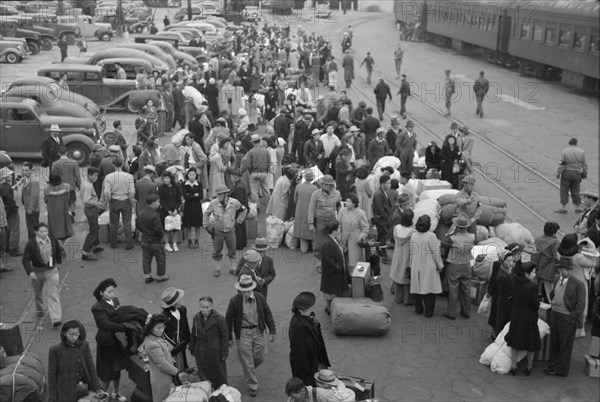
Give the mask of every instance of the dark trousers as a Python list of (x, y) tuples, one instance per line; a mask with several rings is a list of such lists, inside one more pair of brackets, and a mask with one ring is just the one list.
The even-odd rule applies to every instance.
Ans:
[(448, 306), (447, 313), (451, 316), (455, 318), (460, 304), (460, 311), (466, 315), (470, 315), (470, 309), (471, 271), (470, 264), (456, 264), (450, 263), (447, 268), (448, 288)]
[(28, 235), (28, 238), (31, 239), (35, 237), (35, 227), (39, 222), (39, 212), (33, 212), (30, 214), (26, 213), (25, 218)]
[(379, 120), (383, 120), (384, 119), (385, 105), (386, 100), (384, 99), (377, 99), (376, 102), (379, 119)]
[(576, 329), (576, 324), (570, 316), (568, 315), (552, 311), (550, 349), (550, 367), (560, 376), (568, 376)]
[(149, 278), (152, 276), (152, 271), (151, 264), (154, 257), (156, 260), (157, 270), (157, 274), (158, 278), (164, 277), (166, 273), (166, 255), (162, 243), (142, 243), (142, 265), (143, 269), (144, 277)]
[(121, 218), (126, 238), (127, 245), (132, 244), (132, 232), (131, 228), (132, 214), (132, 206), (130, 200), (110, 200), (110, 207), (109, 219), (110, 225), (110, 242), (112, 248), (116, 248), (118, 244), (118, 236), (119, 218)]
[(64, 51), (61, 50), (61, 61), (62, 63), (65, 59), (65, 58), (69, 57), (67, 56), (67, 52), (66, 50)]
[(401, 105), (400, 114), (404, 117), (406, 114), (406, 104), (408, 96), (402, 95), (401, 96)]
[(6, 250), (11, 253), (19, 252), (20, 248), (20, 221), (19, 212), (13, 213), (7, 213), (7, 223), (8, 225), (5, 232), (6, 236), (6, 243), (1, 246), (6, 246)]
[(436, 299), (436, 294), (412, 294), (414, 306), (415, 306), (415, 312), (418, 314), (423, 314), (424, 311), (426, 317), (432, 317), (434, 312), (435, 305)]
[(560, 188), (560, 203), (564, 205), (568, 204), (569, 192), (570, 192), (572, 199), (574, 205), (579, 206), (581, 202), (580, 191), (581, 173), (573, 170), (566, 170), (561, 173)]
[(476, 115), (480, 115), (482, 117), (484, 113), (483, 110), (482, 104), (483, 102), (484, 96), (480, 96), (476, 95), (476, 100), (477, 104)]
[(83, 252), (88, 254), (92, 252), (93, 247), (100, 244), (99, 239), (98, 211), (98, 207), (86, 206), (84, 208), (84, 213), (86, 217), (88, 222), (89, 230), (84, 241), (83, 248)]
[(175, 128), (175, 127), (178, 122), (180, 126), (180, 130), (186, 127), (185, 122), (185, 115), (180, 112), (182, 111), (178, 110), (174, 110), (172, 124), (171, 128)]

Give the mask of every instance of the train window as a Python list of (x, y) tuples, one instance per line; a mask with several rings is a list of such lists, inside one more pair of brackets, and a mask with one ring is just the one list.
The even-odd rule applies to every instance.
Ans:
[(541, 42), (543, 39), (543, 28), (541, 25), (537, 24), (535, 24), (533, 30), (533, 40), (536, 41)]
[(547, 28), (546, 31), (546, 38), (545, 43), (548, 45), (555, 45), (556, 41), (556, 30), (553, 28)]
[(581, 33), (575, 32), (574, 37), (574, 49), (583, 51), (584, 49), (585, 44), (586, 40), (586, 35)]
[(559, 34), (559, 40), (558, 42), (559, 46), (566, 47), (570, 47), (571, 43), (571, 33), (569, 30), (565, 29), (560, 29)]
[(521, 34), (520, 38), (526, 40), (530, 38), (531, 28), (531, 23), (523, 23), (521, 27)]
[(598, 35), (593, 35), (593, 33), (590, 37), (590, 52), (595, 53), (599, 53), (600, 51), (600, 36)]

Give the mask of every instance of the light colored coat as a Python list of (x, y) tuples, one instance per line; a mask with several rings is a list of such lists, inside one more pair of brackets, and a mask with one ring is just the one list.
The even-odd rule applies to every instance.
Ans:
[(338, 215), (338, 219), (340, 223), (341, 231), (341, 243), (348, 251), (348, 266), (350, 269), (356, 266), (357, 262), (365, 261), (365, 256), (364, 249), (357, 243), (360, 237), (366, 238), (370, 227), (365, 212), (358, 207), (351, 211), (345, 207), (340, 210)]
[(308, 240), (313, 240), (313, 233), (308, 228), (308, 210), (307, 205), (309, 204), (312, 194), (319, 189), (314, 184), (307, 182), (300, 184), (295, 188), (294, 199), (296, 206), (293, 235), (297, 238)]
[(372, 206), (372, 199), (374, 192), (371, 187), (368, 179), (360, 179), (356, 178), (355, 180), (356, 192), (359, 199), (359, 207), (366, 213), (368, 222), (370, 222), (373, 215)]
[(211, 166), (209, 176), (209, 198), (214, 198), (216, 195), (215, 189), (222, 185), (226, 187), (225, 176), (225, 171), (227, 170), (227, 166), (223, 162), (220, 152), (218, 152), (211, 157), (210, 162)]
[(411, 283), (410, 279), (405, 278), (406, 269), (410, 263), (410, 241), (415, 229), (411, 227), (406, 227), (399, 224), (393, 228), (393, 237), (395, 241), (394, 251), (390, 268), (390, 278), (396, 283), (404, 285), (407, 285)]
[(439, 273), (443, 267), (440, 251), (440, 243), (436, 236), (433, 232), (422, 233), (415, 231), (411, 237), (409, 246), (412, 252), (410, 265), (411, 267), (410, 293), (425, 295), (426, 294), (438, 294), (442, 292), (441, 282)]
[(290, 180), (286, 176), (282, 176), (276, 181), (274, 189), (269, 201), (266, 211), (267, 215), (272, 215), (284, 221), (287, 210), (289, 202), (289, 191), (291, 184)]
[(170, 392), (170, 388), (173, 382), (171, 378), (179, 372), (175, 366), (170, 351), (172, 347), (165, 339), (159, 338), (149, 334), (144, 340), (139, 349), (142, 354), (148, 357), (148, 363), (150, 370), (150, 380), (152, 388), (152, 399), (155, 401), (162, 401), (167, 398)]

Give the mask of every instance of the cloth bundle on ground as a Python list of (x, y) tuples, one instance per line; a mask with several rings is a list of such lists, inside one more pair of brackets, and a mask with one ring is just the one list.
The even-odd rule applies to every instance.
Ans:
[(390, 167), (391, 167), (395, 170), (399, 170), (399, 168), (401, 164), (400, 159), (393, 156), (385, 156), (381, 158), (375, 163), (372, 173), (374, 174), (378, 172), (381, 173), (381, 168)]
[(13, 356), (7, 357), (7, 366), (0, 370), (0, 401), (7, 402), (34, 401), (38, 401), (42, 400), (45, 386), (46, 377), (43, 363), (39, 357), (32, 353), (28, 353), (18, 356)]
[[(506, 245), (499, 247), (498, 245), (505, 243), (501, 240), (492, 238), (482, 242), (474, 246), (471, 251), (472, 257), (471, 262), (472, 272), (472, 276), (481, 281), (488, 282), (491, 276), (493, 263), (499, 259), (499, 255), (501, 251)], [(487, 242), (492, 239), (492, 244)], [(495, 240), (499, 241), (497, 244)]]
[(293, 235), (294, 227), (293, 223), (291, 227), (290, 227), (286, 233), (285, 238), (285, 242), (286, 246), (290, 249), (295, 249), (298, 247), (299, 243), (299, 239)]
[(331, 306), (331, 317), (335, 335), (366, 336), (381, 336), (388, 332), (391, 325), (391, 315), (388, 308), (367, 298), (339, 298), (337, 297), (333, 299)]
[(519, 223), (504, 223), (495, 227), (495, 236), (505, 241), (507, 244), (516, 243), (523, 247), (528, 246), (534, 246), (534, 239), (529, 230), (525, 228)]
[[(110, 221), (109, 212), (111, 211), (104, 211), (98, 218), (98, 224), (101, 226), (105, 225), (109, 225)], [(118, 237), (118, 241), (126, 241), (123, 224), (121, 218), (119, 218)], [(133, 233), (136, 229), (135, 227), (136, 219), (136, 215), (132, 214), (131, 224)]]
[(427, 200), (422, 200), (416, 203), (413, 211), (414, 213), (414, 218), (413, 222), (415, 225), (420, 216), (427, 215), (431, 218), (431, 226), (429, 231), (433, 233), (436, 229), (439, 221), (439, 207), (437, 201), (433, 199), (429, 199)]
[[(511, 349), (506, 343), (505, 336), (508, 332), (510, 327), (510, 322), (507, 323), (494, 342), (489, 345), (482, 354), (480, 358), (480, 364), (488, 365), (493, 372), (497, 372), (501, 374), (505, 374), (509, 372), (512, 366)], [(541, 340), (550, 333), (550, 328), (548, 324), (539, 318), (537, 323)], [(527, 355), (527, 351), (519, 351), (517, 355), (517, 361), (519, 361)]]
[(269, 248), (273, 249), (277, 249), (282, 243), (285, 232), (285, 223), (280, 219), (272, 215), (266, 218), (266, 235), (267, 241)]
[(117, 338), (121, 343), (125, 352), (131, 355), (135, 354), (139, 346), (144, 341), (142, 333), (148, 314), (146, 310), (134, 306), (127, 305), (119, 307), (111, 316), (110, 319), (115, 322), (120, 323), (128, 323), (132, 324), (137, 328), (134, 330), (129, 328), (124, 334), (124, 336), (118, 335), (123, 333), (117, 333)]
[(315, 182), (319, 180), (324, 176), (323, 174), (317, 166), (314, 166), (308, 169), (304, 169), (301, 174), (302, 180), (301, 178), (301, 183), (303, 183), (306, 181), (305, 178), (305, 172), (310, 169), (313, 173), (313, 182)]
[(173, 390), (165, 400), (165, 402), (185, 402), (189, 401), (200, 402), (208, 402), (209, 396), (211, 395), (212, 389), (211, 383), (208, 381), (204, 381), (200, 382), (177, 386)]
[(483, 241), (488, 239), (490, 235), (489, 230), (486, 226), (478, 225), (477, 226), (477, 240), (479, 241)]
[(455, 189), (439, 189), (437, 190), (429, 190), (423, 191), (420, 195), (420, 200), (433, 199), (437, 201), (441, 206), (449, 203), (441, 204), (438, 200), (443, 197), (445, 201), (449, 198), (453, 200), (450, 203), (456, 203), (456, 195), (459, 191)]
[(218, 389), (213, 392), (210, 396), (211, 402), (214, 398), (216, 401), (218, 397), (224, 397), (227, 402), (241, 402), (242, 400), (240, 391), (233, 387), (226, 385), (221, 385)]

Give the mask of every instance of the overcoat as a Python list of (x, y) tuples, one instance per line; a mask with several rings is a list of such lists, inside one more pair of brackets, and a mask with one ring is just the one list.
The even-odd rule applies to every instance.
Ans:
[(347, 270), (344, 256), (341, 249), (329, 235), (322, 235), (321, 244), (321, 249), (322, 269), (320, 290), (324, 293), (337, 295), (349, 289), (350, 276)]
[(411, 293), (424, 295), (429, 294), (438, 294), (442, 292), (441, 280), (439, 273), (443, 266), (440, 249), (440, 243), (436, 236), (433, 232), (422, 233), (415, 231), (412, 235), (410, 240), (411, 256), (410, 262), (411, 270), (410, 289)]
[(201, 379), (208, 379), (212, 384), (215, 389), (224, 384), (227, 384), (227, 372), (225, 359), (226, 361), (229, 349), (228, 342), (227, 327), (225, 318), (213, 309), (205, 320), (201, 312), (194, 315), (189, 347), (192, 354), (195, 358), (197, 367), (199, 371)]
[(299, 313), (295, 313), (291, 319), (289, 328), (290, 352), (290, 363), (293, 377), (300, 378), (305, 385), (316, 386), (315, 381), (314, 374), (319, 371), (319, 365), (323, 368), (327, 368), (331, 366), (328, 356), (325, 343), (321, 331), (321, 326), (312, 313), (311, 316), (304, 316)]

